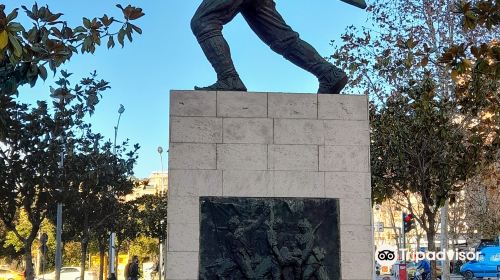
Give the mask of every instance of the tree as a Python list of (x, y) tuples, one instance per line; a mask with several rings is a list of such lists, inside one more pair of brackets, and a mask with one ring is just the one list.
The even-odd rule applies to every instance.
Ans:
[[(82, 96), (87, 96), (91, 94), (99, 95), (108, 88), (107, 82), (97, 79), (96, 75), (83, 79), (72, 88), (68, 79), (71, 74), (61, 71), (63, 77), (56, 82), (59, 87), (52, 90), (52, 96), (60, 101), (52, 103), (53, 113), (49, 111), (49, 105), (45, 102), (38, 102), (36, 107), (31, 108), (27, 105), (14, 102), (12, 107), (7, 108), (7, 113), (11, 118), (9, 122), (9, 132), (3, 140), (0, 149), (0, 164), (4, 167), (0, 173), (0, 204), (3, 210), (0, 214), (0, 218), (8, 229), (22, 242), (24, 251), (28, 278), (32, 276), (32, 261), (31, 248), (43, 221), (55, 206), (54, 202), (62, 200), (61, 194), (68, 188), (64, 176), (70, 172), (61, 162), (61, 155), (71, 152), (75, 137), (74, 126), (82, 123), (83, 118), (94, 109), (83, 102)], [(28, 231), (24, 234), (19, 231), (17, 215), (21, 210), (26, 213), (29, 224)]]
[[(55, 247), (55, 229), (52, 223), (45, 219), (40, 226), (40, 233), (48, 234), (47, 251), (44, 260), (43, 255), (41, 251), (39, 239), (36, 239), (33, 244), (33, 248), (37, 255), (40, 256), (36, 265), (40, 272), (43, 265), (44, 270), (46, 270), (53, 265), (53, 259)], [(19, 234), (24, 237), (29, 235), (31, 232), (31, 228), (32, 226), (28, 219), (27, 213), (23, 210), (20, 210), (16, 215), (16, 229)], [(14, 256), (17, 254), (25, 255), (25, 248), (23, 242), (21, 242), (14, 232), (10, 231), (6, 233), (5, 247), (11, 246), (16, 253), (12, 254)]]
[(19, 252), (15, 250), (14, 246), (10, 244), (8, 244), (7, 237), (8, 231), (7, 229), (1, 220), (0, 221), (0, 249), (1, 247), (0, 254), (0, 259), (7, 258), (11, 259), (12, 260), (21, 257), (23, 252)]
[[(66, 178), (68, 186), (73, 186), (68, 190), (65, 203), (73, 206), (66, 211), (66, 224), (69, 229), (68, 236), (73, 239), (78, 239), (81, 244), (81, 279), (83, 280), (88, 246), (92, 237), (96, 238), (99, 245), (100, 257), (104, 255), (105, 247), (105, 236), (108, 232), (113, 230), (121, 205), (120, 198), (131, 192), (134, 184), (130, 178), (133, 174), (133, 167), (137, 159), (137, 151), (140, 146), (136, 144), (129, 152), (127, 141), (116, 147), (109, 141), (103, 141), (102, 135), (92, 133), (89, 125), (83, 125), (81, 130), (85, 131), (82, 136), (75, 144), (72, 149), (72, 153), (68, 158), (68, 173)], [(102, 274), (102, 262), (101, 264), (101, 276)]]
[[(463, 111), (469, 112), (476, 116), (479, 113), (490, 115), (497, 126), (500, 122), (498, 116), (500, 112), (499, 104), (500, 98), (499, 92), (500, 78), (500, 42), (498, 38), (498, 26), (500, 23), (500, 3), (496, 1), (478, 0), (480, 1), (462, 1), (457, 3), (456, 10), (461, 14), (463, 31), (472, 36), (477, 36), (478, 33), (486, 30), (491, 34), (485, 40), (461, 42), (454, 42), (450, 47), (446, 48), (439, 61), (444, 64), (450, 69), (455, 82), (455, 89), (457, 98), (464, 107)], [(488, 117), (485, 121), (491, 121)]]
[[(46, 66), (56, 74), (58, 68), (75, 54), (94, 53), (96, 47), (101, 45), (102, 40), (107, 39), (107, 48), (115, 47), (115, 37), (123, 48), (126, 36), (131, 43), (134, 31), (141, 34), (142, 30), (132, 22), (143, 16), (142, 9), (129, 5), (124, 8), (120, 5), (116, 5), (123, 12), (123, 19), (119, 20), (105, 14), (101, 17), (95, 17), (91, 19), (84, 17), (81, 25), (73, 27), (61, 18), (63, 14), (52, 12), (48, 6), (39, 7), (35, 2), (31, 9), (21, 6), (33, 24), (26, 27), (15, 21), (18, 15), (18, 7), (6, 14), (4, 5), (0, 5), (0, 105), (0, 140), (5, 137), (11, 116), (7, 113), (6, 109), (12, 106), (12, 97), (17, 94), (18, 87), (25, 84), (34, 86), (39, 78), (45, 80), (48, 74)], [(92, 108), (98, 101), (95, 95), (83, 96)], [(119, 25), (118, 31), (111, 31), (117, 25)]]
[(413, 213), (421, 226), (426, 231), (429, 251), (435, 251), (436, 223), (440, 208), (455, 191), (458, 184), (465, 181), (474, 175), (477, 169), (477, 162), (481, 162), (482, 152), (472, 145), (468, 145), (467, 135), (460, 123), (456, 122), (455, 105), (450, 101), (435, 100), (435, 88), (431, 80), (426, 80), (421, 85), (415, 85), (402, 94), (389, 98), (386, 104), (376, 111), (372, 110), (371, 120), (372, 126), (372, 177), (374, 200), (379, 201), (390, 198), (396, 194), (406, 195), (408, 191), (421, 197), (423, 210), (421, 215)]
[(466, 189), (464, 203), (467, 231), (469, 238), (476, 242), (480, 241), (480, 239), (497, 239), (500, 233), (500, 165), (498, 162), (492, 165), (470, 181)]
[[(14, 234), (23, 245), (23, 250), (26, 263), (26, 268), (28, 279), (32, 279), (32, 260), (31, 249), (42, 222), (45, 218), (49, 209), (53, 205), (52, 201), (57, 194), (58, 180), (59, 176), (58, 157), (60, 146), (56, 140), (50, 137), (59, 127), (55, 125), (55, 121), (49, 114), (47, 104), (39, 101), (37, 108), (29, 109), (27, 105), (17, 105), (7, 112), (14, 117), (10, 122), (10, 132), (3, 142), (4, 146), (0, 146), (0, 161), (3, 166), (0, 176), (0, 218), (8, 229)], [(29, 225), (27, 232), (20, 232), (17, 216), (21, 210), (26, 214)]]
[[(119, 255), (119, 253), (122, 249), (125, 242), (127, 245), (127, 250), (129, 250), (131, 242), (140, 236), (143, 232), (143, 228), (141, 224), (141, 218), (136, 201), (129, 201), (120, 203), (118, 209), (118, 213), (115, 218), (113, 228), (117, 236), (116, 255)], [(135, 187), (136, 185), (135, 181), (134, 183)]]
[[(35, 85), (39, 77), (43, 79), (47, 77), (46, 65), (55, 74), (62, 64), (78, 53), (93, 53), (104, 37), (108, 39), (107, 48), (114, 48), (114, 37), (123, 47), (125, 35), (131, 42), (133, 32), (142, 33), (141, 29), (131, 22), (145, 15), (140, 8), (116, 6), (122, 10), (124, 21), (106, 16), (91, 19), (83, 18), (83, 26), (70, 27), (66, 21), (60, 20), (62, 14), (52, 12), (48, 6), (40, 7), (36, 4), (31, 9), (21, 6), (34, 25), (28, 29), (15, 20), (19, 14), (17, 8), (6, 14), (4, 5), (0, 5), (0, 192), (0, 218), (8, 230), (13, 232), (22, 243), (25, 257), (27, 279), (33, 279), (31, 248), (42, 222), (54, 207), (54, 202), (62, 200), (63, 196), (68, 190), (66, 166), (60, 166), (60, 157), (66, 153), (70, 155), (75, 137), (74, 128), (82, 123), (85, 116), (93, 113), (103, 91), (109, 88), (108, 83), (98, 79), (95, 73), (71, 87), (69, 79), (71, 75), (65, 71), (60, 71), (61, 77), (56, 83), (57, 87), (51, 90), (51, 96), (60, 101), (52, 103), (53, 111), (46, 102), (38, 102), (33, 108), (16, 100), (19, 86), (26, 84)], [(17, 229), (16, 214), (21, 210), (26, 212), (30, 226), (29, 234), (22, 236)], [(118, 31), (113, 33), (110, 28), (117, 23), (122, 24)]]
[(135, 200), (135, 202), (138, 206), (140, 220), (142, 224), (142, 229), (144, 234), (149, 237), (156, 238), (161, 242), (166, 239), (167, 229), (167, 208), (168, 202), (166, 193), (165, 195), (145, 195)]
[[(494, 42), (500, 36), (500, 30), (488, 27), (498, 24), (498, 3), (490, 1), (476, 1), (472, 4), (462, 0), (457, 6), (453, 0), (414, 0), (404, 1), (374, 0), (368, 10), (370, 19), (363, 28), (349, 27), (342, 37), (342, 43), (331, 56), (353, 77), (349, 87), (371, 96), (372, 104), (372, 128), (373, 132), (372, 161), (375, 200), (390, 198), (394, 193), (412, 192), (421, 197), (424, 204), (424, 214), (419, 217), (427, 234), (429, 244), (434, 248), (434, 242), (436, 214), (445, 201), (453, 198), (462, 181), (470, 178), (493, 161), (493, 156), (498, 150), (498, 124), (498, 94), (498, 76), (490, 75), (498, 70), (497, 46)], [(462, 28), (470, 16), (478, 18), (476, 29)], [(469, 74), (475, 82), (461, 89), (461, 84)], [(478, 91), (473, 90), (484, 77), (488, 77), (488, 82)], [(464, 162), (464, 158), (475, 163), (468, 166)], [(439, 172), (441, 168), (449, 172), (446, 176)], [(464, 143), (452, 143), (456, 140)], [(484, 62), (491, 63), (485, 67)]]

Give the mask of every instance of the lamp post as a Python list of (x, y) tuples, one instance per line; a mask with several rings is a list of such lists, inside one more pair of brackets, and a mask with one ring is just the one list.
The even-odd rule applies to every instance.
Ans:
[(61, 108), (60, 108), (62, 116), (61, 134), (60, 136), (62, 147), (60, 154), (60, 158), (59, 167), (61, 171), (61, 189), (60, 187), (61, 196), (57, 204), (56, 217), (56, 241), (55, 264), (55, 280), (60, 280), (60, 275), (62, 264), (62, 247), (61, 243), (62, 227), (62, 216), (63, 206), (62, 199), (64, 179), (64, 165), (65, 155), (66, 141), (64, 128), (65, 126), (64, 122), (65, 120), (65, 101), (74, 98), (74, 95), (71, 94), (67, 88), (62, 87), (57, 89), (51, 89), (51, 97), (58, 100), (60, 104)]
[[(115, 244), (116, 234), (114, 231), (110, 233), (109, 244), (108, 260), (109, 268), (108, 275), (108, 279), (113, 279), (113, 273), (116, 277), (115, 268)], [(114, 128), (114, 141), (113, 152), (116, 156), (116, 149), (117, 145), (116, 144), (118, 132), (119, 124), (120, 124), (121, 116), (124, 113), (125, 109), (124, 107), (121, 103), (118, 111), (118, 115), (119, 114), (116, 126)]]
[[(165, 252), (167, 250), (166, 245), (166, 240), (160, 240), (159, 249), (160, 253), (159, 260), (159, 267), (158, 271), (160, 276), (159, 279), (161, 280), (165, 278), (166, 267), (166, 263)], [(161, 168), (161, 173), (160, 177), (161, 181), (160, 186), (160, 195), (162, 198), (165, 192), (164, 185), (164, 180), (163, 176), (164, 172), (163, 163), (163, 156), (162, 158), (163, 148), (160, 146), (156, 149), (160, 156)], [(164, 224), (164, 220), (161, 220), (160, 223)]]

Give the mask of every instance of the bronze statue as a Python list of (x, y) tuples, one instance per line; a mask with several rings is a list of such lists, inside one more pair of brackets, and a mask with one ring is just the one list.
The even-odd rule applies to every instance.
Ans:
[[(339, 94), (348, 82), (347, 75), (340, 69), (328, 62), (308, 43), (300, 39), (299, 34), (289, 27), (276, 9), (274, 0), (203, 0), (196, 12), (191, 22), (191, 28), (207, 58), (217, 73), (217, 81), (212, 85), (205, 87), (195, 87), (196, 90), (241, 91), (247, 90), (240, 78), (231, 59), (230, 49), (221, 32), (224, 25), (231, 21), (240, 12), (251, 28), (270, 48), (296, 65), (315, 75), (319, 81), (318, 93), (329, 94)], [(365, 0), (340, 0), (363, 9), (367, 6)]]

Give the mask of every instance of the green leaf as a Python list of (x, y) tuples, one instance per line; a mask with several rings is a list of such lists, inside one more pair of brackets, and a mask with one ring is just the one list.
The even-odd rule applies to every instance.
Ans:
[(12, 32), (16, 32), (25, 31), (24, 27), (19, 23), (15, 22), (13, 22), (8, 24), (7, 29)]
[(22, 53), (22, 47), (16, 37), (11, 34), (9, 34), (9, 40), (14, 48), (14, 55), (17, 57), (21, 57)]
[(135, 30), (138, 34), (142, 34), (142, 29), (135, 25), (131, 24), (130, 24), (134, 31)]
[(107, 45), (108, 49), (113, 48), (115, 46), (115, 42), (114, 41), (113, 36), (109, 36), (108, 42)]
[(76, 33), (87, 32), (87, 29), (86, 28), (82, 26), (79, 26), (77, 27), (73, 30), (75, 34)]
[(92, 38), (91, 36), (87, 36), (84, 40), (83, 44), (82, 45), (82, 53), (89, 52), (89, 53), (91, 52)]
[(117, 37), (118, 39), (118, 41), (123, 48), (124, 44), (124, 38), (126, 34), (125, 30), (123, 28), (121, 29), (120, 30)]
[(126, 34), (129, 41), (131, 42), (133, 41), (132, 34), (132, 29), (130, 25), (131, 24), (127, 24), (126, 30)]
[(84, 17), (83, 18), (83, 23), (86, 28), (89, 29), (91, 28), (91, 22), (88, 18)]
[(18, 8), (16, 8), (10, 13), (9, 14), (6, 19), (8, 23), (9, 22), (13, 20), (13, 19), (17, 18), (18, 14)]
[(41, 65), (38, 67), (38, 71), (40, 78), (41, 78), (45, 81), (47, 77), (47, 71), (45, 67), (46, 66)]

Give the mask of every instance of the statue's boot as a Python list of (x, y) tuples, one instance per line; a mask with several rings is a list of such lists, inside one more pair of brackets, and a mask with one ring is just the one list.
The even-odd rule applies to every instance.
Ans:
[(300, 39), (298, 39), (286, 47), (283, 56), (296, 65), (313, 74), (318, 78), (319, 84), (318, 94), (339, 94), (348, 82), (348, 78), (344, 71), (325, 60), (310, 44)]
[(365, 1), (363, 0), (340, 0), (342, 1), (349, 4), (357, 7), (362, 9), (366, 9), (367, 5)]
[(209, 61), (213, 67), (217, 74), (217, 81), (212, 85), (205, 87), (195, 87), (195, 90), (224, 91), (248, 91), (239, 77), (231, 58), (230, 49), (226, 41), (222, 35), (217, 35), (200, 42), (203, 51)]

